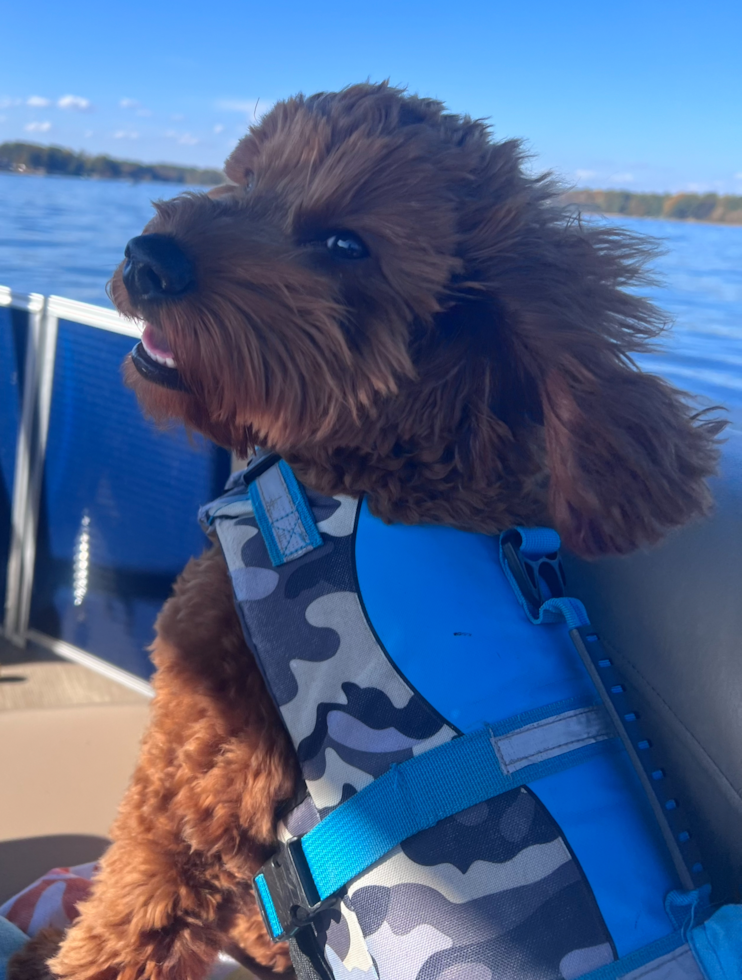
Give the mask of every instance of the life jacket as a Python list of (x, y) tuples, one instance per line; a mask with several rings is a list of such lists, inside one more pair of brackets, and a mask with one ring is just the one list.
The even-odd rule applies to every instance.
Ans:
[(712, 912), (705, 873), (672, 786), (632, 710), (625, 687), (578, 601), (564, 598), (558, 536), (550, 529), (515, 529), (495, 537), (437, 526), (387, 525), (371, 513), (366, 498), (326, 497), (300, 485), (288, 465), (274, 455), (261, 455), (228, 482), (226, 494), (201, 510), (202, 525), (217, 535), (228, 565), (243, 631), (298, 754), (307, 794), (279, 824), (279, 849), (255, 878), (256, 896), (272, 939), (288, 939), (299, 978), (332, 977), (336, 980), (612, 980), (729, 980), (742, 978), (742, 906)]

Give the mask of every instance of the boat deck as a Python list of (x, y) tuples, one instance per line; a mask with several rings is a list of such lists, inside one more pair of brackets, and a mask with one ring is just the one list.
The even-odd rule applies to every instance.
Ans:
[(12, 711), (92, 704), (148, 704), (147, 697), (81, 665), (64, 660), (43, 648), (30, 644), (23, 650), (0, 638), (0, 711)]

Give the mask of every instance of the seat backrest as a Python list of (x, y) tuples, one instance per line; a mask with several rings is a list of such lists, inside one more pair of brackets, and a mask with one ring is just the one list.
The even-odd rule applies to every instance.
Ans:
[(712, 482), (716, 508), (711, 517), (672, 534), (660, 547), (621, 558), (588, 563), (565, 555), (568, 592), (584, 600), (591, 619), (618, 666), (622, 668), (646, 730), (677, 787), (681, 805), (686, 809), (689, 829), (696, 837), (711, 877), (716, 901), (742, 900), (742, 431), (732, 428), (725, 443), (721, 475)]

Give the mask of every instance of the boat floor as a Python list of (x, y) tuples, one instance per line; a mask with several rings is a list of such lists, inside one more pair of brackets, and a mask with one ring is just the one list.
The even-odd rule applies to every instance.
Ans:
[(145, 696), (83, 666), (66, 661), (41, 648), (30, 646), (23, 651), (2, 639), (0, 643), (0, 711), (45, 708), (90, 704), (147, 704), (148, 700)]
[(23, 651), (4, 641), (0, 642), (0, 762), (0, 903), (55, 866), (67, 866), (97, 859), (107, 844), (107, 833), (132, 774), (149, 711), (149, 699), (82, 666), (64, 661), (44, 649), (30, 646)]

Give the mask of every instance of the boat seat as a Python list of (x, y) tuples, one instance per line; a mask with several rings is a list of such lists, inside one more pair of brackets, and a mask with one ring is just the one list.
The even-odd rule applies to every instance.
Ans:
[(696, 837), (713, 885), (712, 899), (719, 902), (742, 901), (742, 431), (733, 428), (727, 435), (720, 477), (712, 481), (716, 506), (713, 516), (670, 535), (660, 547), (626, 557), (587, 562), (565, 555), (568, 592), (584, 600), (592, 622), (617, 665), (622, 669), (646, 730), (677, 788), (679, 803), (686, 808), (689, 829)]

